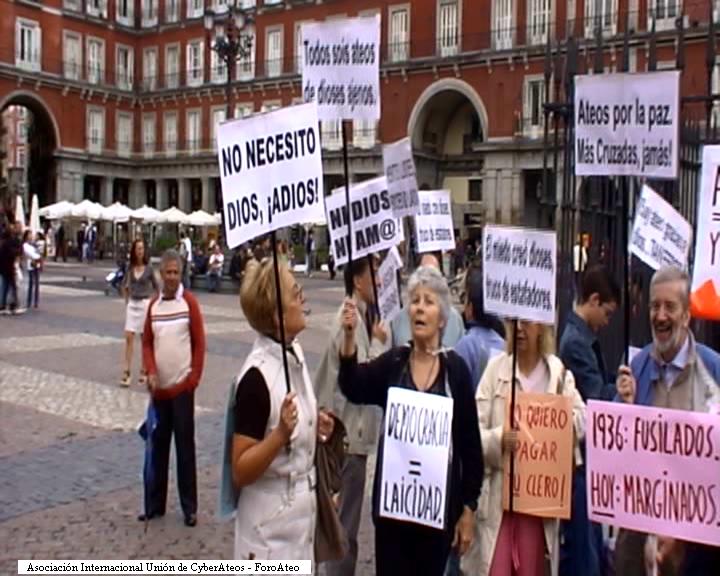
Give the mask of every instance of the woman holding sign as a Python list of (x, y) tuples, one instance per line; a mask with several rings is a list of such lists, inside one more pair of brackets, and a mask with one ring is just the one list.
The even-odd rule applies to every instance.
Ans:
[[(251, 262), (247, 265), (240, 295), (243, 312), (258, 336), (231, 391), (227, 410), (222, 481), (221, 514), (226, 515), (236, 509), (235, 534), (235, 559), (313, 560), (316, 516), (316, 483), (315, 454), (317, 441), (326, 442), (334, 430), (334, 419), (329, 414), (317, 411), (315, 395), (302, 350), (296, 338), (305, 327), (303, 291), (285, 264), (279, 265), (286, 342), (281, 345), (273, 260), (266, 258), (261, 262)], [(289, 380), (291, 392), (287, 393), (281, 346), (287, 347)]]
[[(558, 547), (559, 520), (514, 512), (504, 511), (503, 488), (504, 477), (509, 476), (510, 455), (519, 447), (517, 430), (511, 430), (506, 420), (510, 400), (513, 369), (512, 345), (514, 336), (513, 326), (508, 326), (508, 350), (489, 361), (476, 392), (476, 400), (487, 480), (481, 497), (477, 513), (478, 540), (463, 562), (463, 570), (470, 574), (482, 576), (534, 576), (557, 575), (559, 558)], [(554, 345), (553, 326), (519, 320), (516, 333), (517, 356), (515, 390), (543, 394), (561, 394), (570, 398), (572, 403), (572, 418), (565, 421), (568, 430), (574, 437), (574, 450), (578, 458), (578, 442), (584, 435), (585, 409), (582, 399), (576, 389), (573, 375), (553, 353)], [(529, 457), (535, 459), (546, 458), (550, 469), (557, 465), (555, 451), (551, 450), (531, 452)], [(569, 485), (565, 493), (571, 494)]]
[[(470, 376), (464, 361), (454, 352), (441, 350), (442, 333), (449, 317), (450, 301), (448, 285), (438, 270), (421, 266), (411, 277), (408, 286), (412, 341), (407, 345), (396, 347), (367, 363), (358, 364), (354, 333), (357, 327), (357, 310), (352, 300), (346, 299), (343, 312), (344, 340), (340, 353), (339, 385), (348, 400), (356, 404), (377, 405), (387, 410), (380, 440), (373, 493), (373, 518), (375, 525), (376, 575), (442, 575), (452, 545), (462, 556), (470, 547), (474, 530), (474, 514), (482, 482), (483, 461), (476, 413), (473, 406)], [(445, 459), (415, 457), (399, 458), (397, 450), (402, 454), (445, 453)], [(401, 395), (408, 400), (404, 405), (391, 403)], [(444, 405), (445, 413), (427, 407)]]

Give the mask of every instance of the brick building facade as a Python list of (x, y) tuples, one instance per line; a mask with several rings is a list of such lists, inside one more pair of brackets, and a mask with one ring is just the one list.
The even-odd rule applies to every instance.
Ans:
[[(254, 37), (252, 58), (239, 62), (232, 88), (232, 104), (236, 117), (296, 103), (301, 97), (299, 25), (304, 22), (381, 13), (382, 35), (381, 85), (383, 114), (379, 124), (354, 123), (350, 151), (350, 173), (356, 181), (382, 172), (381, 144), (410, 135), (414, 144), (420, 186), (452, 189), (457, 227), (469, 235), (481, 221), (517, 221), (532, 210), (541, 183), (545, 53), (548, 37), (556, 49), (572, 34), (581, 45), (581, 71), (591, 67), (597, 27), (602, 30), (606, 71), (619, 68), (626, 21), (630, 29), (631, 71), (647, 70), (652, 14), (656, 23), (658, 68), (676, 66), (677, 22), (683, 22), (685, 67), (682, 78), (683, 95), (704, 94), (708, 88), (705, 61), (709, 0), (320, 0), (238, 0), (255, 21), (246, 31)], [(165, 208), (173, 204), (187, 211), (217, 209), (218, 167), (213, 147), (214, 125), (225, 118), (225, 71), (215, 58), (202, 22), (206, 9), (222, 15), (229, 0), (0, 0), (0, 109), (19, 104), (32, 110), (36, 133), (46, 134), (31, 153), (30, 164), (45, 162), (42, 181), (35, 184), (43, 204), (57, 199), (111, 201)], [(326, 189), (340, 185), (342, 176), (340, 125), (327, 123), (322, 126)]]

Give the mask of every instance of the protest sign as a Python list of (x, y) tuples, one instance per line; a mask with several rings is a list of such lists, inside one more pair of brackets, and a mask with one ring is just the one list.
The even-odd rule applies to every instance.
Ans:
[(379, 74), (380, 46), (380, 14), (374, 16), (303, 24), (301, 31), (303, 44), (302, 55), (302, 80), (303, 97), (305, 102), (318, 102), (319, 120), (380, 120), (380, 91)]
[(720, 146), (703, 146), (701, 181), (699, 191), (693, 274), (691, 292), (691, 312), (694, 317), (720, 321), (720, 175)]
[(446, 190), (439, 190), (435, 191), (419, 191), (420, 210), (415, 217), (415, 228), (418, 253), (454, 250), (455, 244), (451, 197), (450, 192)]
[[(350, 187), (350, 196), (352, 220), (352, 255), (355, 260), (370, 254), (393, 247), (404, 239), (401, 221), (393, 217), (385, 177), (383, 176)], [(347, 240), (348, 236), (347, 221), (348, 215), (345, 188), (343, 187), (335, 190), (325, 201), (328, 227), (332, 251), (336, 266), (344, 265), (348, 260)]]
[(225, 234), (229, 248), (233, 248), (250, 239), (277, 229), (300, 223), (313, 222), (324, 219), (322, 158), (316, 106), (311, 103), (278, 110), (265, 114), (221, 124), (217, 129), (218, 159), (222, 187)]
[(678, 122), (680, 109), (679, 90), (680, 70), (658, 72), (588, 75), (575, 77), (575, 176), (610, 175), (630, 175), (652, 178), (677, 178), (679, 141)]
[(378, 270), (378, 275), (380, 279), (380, 284), (378, 298), (378, 305), (380, 312), (381, 319), (388, 325), (400, 311), (401, 307), (400, 294), (397, 279), (397, 272), (402, 266), (402, 261), (399, 256), (397, 250), (394, 246), (388, 253)]
[(419, 200), (415, 166), (412, 151), (412, 146), (409, 138), (405, 138), (396, 142), (383, 146), (383, 161), (393, 213), (395, 217), (400, 218), (417, 214), (419, 210)]
[[(573, 448), (572, 400), (564, 395), (517, 392), (515, 406), (515, 424), (518, 430), (518, 447), (514, 454), (515, 460), (513, 484), (513, 511), (540, 517), (570, 519), (572, 494)], [(510, 452), (504, 455), (503, 494), (503, 508), (509, 510), (510, 478)], [(510, 403), (507, 403), (506, 423), (510, 422)]]
[(483, 292), (486, 311), (508, 318), (522, 319), (549, 324), (555, 323), (556, 265), (556, 236), (554, 232), (512, 227), (486, 225), (483, 231)]
[(451, 398), (391, 386), (388, 391), (384, 423), (384, 450), (380, 484), (380, 516), (428, 526), (439, 529), (445, 529), (445, 512), (447, 497), (447, 482), (450, 463), (450, 445), (452, 436), (453, 402)]
[(720, 421), (719, 415), (590, 400), (587, 407), (587, 497), (590, 519), (633, 530), (672, 537), (682, 540), (717, 545), (720, 540)]
[(647, 185), (643, 185), (640, 199), (638, 203), (630, 241), (630, 251), (654, 270), (670, 265), (686, 270), (692, 230), (690, 224), (667, 202)]

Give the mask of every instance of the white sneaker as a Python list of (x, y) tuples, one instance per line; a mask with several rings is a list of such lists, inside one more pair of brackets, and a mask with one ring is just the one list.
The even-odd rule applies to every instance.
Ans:
[(11, 311), (11, 314), (14, 315), (18, 315), (23, 314), (27, 312), (27, 308), (19, 307)]

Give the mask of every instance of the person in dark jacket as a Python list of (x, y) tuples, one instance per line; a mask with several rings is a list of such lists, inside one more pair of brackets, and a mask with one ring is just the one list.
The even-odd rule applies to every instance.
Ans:
[(22, 244), (20, 240), (20, 236), (22, 229), (22, 224), (17, 222), (8, 226), (0, 242), (0, 311), (4, 311), (7, 305), (12, 314), (16, 313), (19, 301), (17, 290), (16, 263), (22, 254)]
[(394, 348), (368, 363), (358, 364), (354, 333), (357, 326), (357, 310), (352, 299), (346, 299), (343, 312), (344, 341), (340, 353), (339, 386), (349, 402), (386, 407), (390, 388), (397, 387), (417, 392), (452, 398), (453, 404), (451, 455), (449, 462), (436, 462), (442, 473), (449, 473), (443, 530), (382, 516), (380, 500), (384, 452), (385, 430), (381, 433), (373, 492), (373, 516), (375, 531), (376, 575), (418, 575), (439, 576), (443, 574), (451, 546), (461, 555), (469, 549), (474, 535), (474, 515), (482, 483), (484, 465), (477, 418), (469, 372), (463, 360), (455, 352), (441, 350), (441, 335), (449, 316), (450, 300), (447, 283), (438, 270), (430, 267), (420, 267), (410, 279), (408, 288), (412, 338), (409, 344)]
[[(574, 374), (577, 388), (585, 403), (589, 400), (611, 400), (615, 394), (614, 387), (610, 385), (601, 348), (596, 334), (608, 325), (620, 301), (620, 288), (610, 273), (603, 265), (595, 265), (585, 270), (580, 285), (580, 298), (575, 310), (570, 312), (559, 346), (559, 354), (564, 366)], [(561, 524), (560, 576), (572, 576), (579, 574), (590, 576), (602, 576), (605, 572), (602, 529), (600, 525), (589, 521), (587, 502), (585, 465), (580, 465), (575, 470), (572, 489), (572, 519)]]

